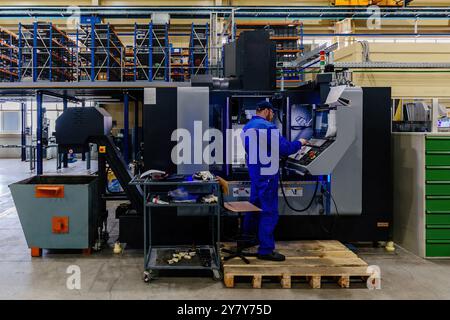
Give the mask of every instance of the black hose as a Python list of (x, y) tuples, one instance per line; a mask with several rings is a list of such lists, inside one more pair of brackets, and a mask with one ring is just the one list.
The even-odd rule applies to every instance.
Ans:
[(334, 235), (338, 217), (339, 217), (339, 213), (338, 208), (333, 196), (332, 195), (328, 190), (323, 190), (323, 192), (329, 195), (334, 205), (336, 211), (336, 215), (334, 216), (332, 225), (331, 226), (330, 230), (325, 229), (323, 226), (322, 222), (320, 223), (321, 225), (322, 230), (331, 235)]
[(339, 213), (338, 208), (335, 201), (333, 196), (332, 195), (329, 191), (325, 190), (325, 193), (328, 193), (330, 196), (334, 204), (336, 211), (336, 216), (339, 216)]
[[(306, 207), (302, 209), (298, 209), (293, 207), (288, 201), (285, 192), (281, 175), (281, 172), (279, 176), (280, 185), (283, 197), (286, 204), (292, 211), (297, 212), (305, 212), (311, 207), (314, 200), (316, 198), (318, 189), (319, 182), (317, 179), (316, 182), (315, 189), (312, 197), (310, 201)], [(321, 230), (330, 235), (334, 235), (337, 219), (339, 216), (338, 208), (334, 199), (334, 198), (330, 192), (326, 190), (323, 190), (323, 192), (328, 193), (332, 200), (336, 210), (336, 214), (333, 220), (332, 226), (331, 226), (330, 230), (327, 230), (324, 226), (321, 219), (319, 217), (320, 221)]]
[(315, 189), (312, 197), (310, 201), (306, 207), (302, 209), (297, 209), (295, 208), (289, 203), (285, 194), (285, 192), (282, 179), (280, 173), (279, 177), (280, 185), (283, 197), (287, 206), (293, 211), (298, 212), (304, 212), (308, 210), (312, 205), (316, 197), (319, 183), (319, 181), (316, 181)]

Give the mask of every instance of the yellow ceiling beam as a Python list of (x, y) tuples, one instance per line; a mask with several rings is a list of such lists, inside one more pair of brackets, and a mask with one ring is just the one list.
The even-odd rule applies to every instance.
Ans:
[(274, 0), (232, 0), (231, 3), (235, 6), (281, 6), (279, 5), (286, 6), (329, 6), (331, 1), (327, 0), (285, 0), (281, 2)]
[(411, 6), (450, 6), (450, 0), (414, 0), (408, 5)]

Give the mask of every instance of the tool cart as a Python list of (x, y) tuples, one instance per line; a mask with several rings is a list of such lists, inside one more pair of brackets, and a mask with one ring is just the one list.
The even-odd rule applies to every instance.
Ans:
[[(143, 179), (135, 177), (129, 184), (138, 185), (142, 188), (144, 196), (143, 210), (144, 214), (144, 266), (143, 281), (149, 282), (156, 277), (159, 270), (212, 270), (214, 280), (221, 280), (223, 277), (221, 269), (220, 256), (220, 222), (222, 195), (218, 181), (214, 180), (209, 181), (193, 180), (190, 176), (183, 180), (171, 181), (164, 180), (160, 181), (155, 181), (148, 178)], [(210, 217), (210, 223), (211, 243), (204, 245), (197, 245), (193, 248), (192, 245), (152, 245), (152, 211), (157, 208), (172, 208), (190, 208), (193, 210), (199, 210)], [(189, 194), (198, 195), (198, 200), (190, 201), (165, 201), (161, 199), (168, 196), (167, 190), (181, 187), (189, 192)], [(215, 201), (211, 202), (202, 202), (202, 195), (214, 196)], [(184, 257), (187, 255), (191, 256), (188, 258)]]

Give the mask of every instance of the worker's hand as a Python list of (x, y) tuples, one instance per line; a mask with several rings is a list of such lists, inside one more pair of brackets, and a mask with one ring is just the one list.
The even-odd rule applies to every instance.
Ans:
[(305, 138), (300, 138), (299, 140), (303, 147), (304, 146), (308, 144), (308, 140), (304, 139)]

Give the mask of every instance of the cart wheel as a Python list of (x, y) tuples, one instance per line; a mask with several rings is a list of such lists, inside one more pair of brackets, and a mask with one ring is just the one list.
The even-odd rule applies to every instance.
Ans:
[(149, 283), (153, 278), (151, 272), (152, 271), (144, 271), (143, 274), (143, 280), (145, 283)]
[(218, 281), (222, 281), (223, 279), (223, 274), (220, 270), (216, 269), (213, 269), (213, 280)]

